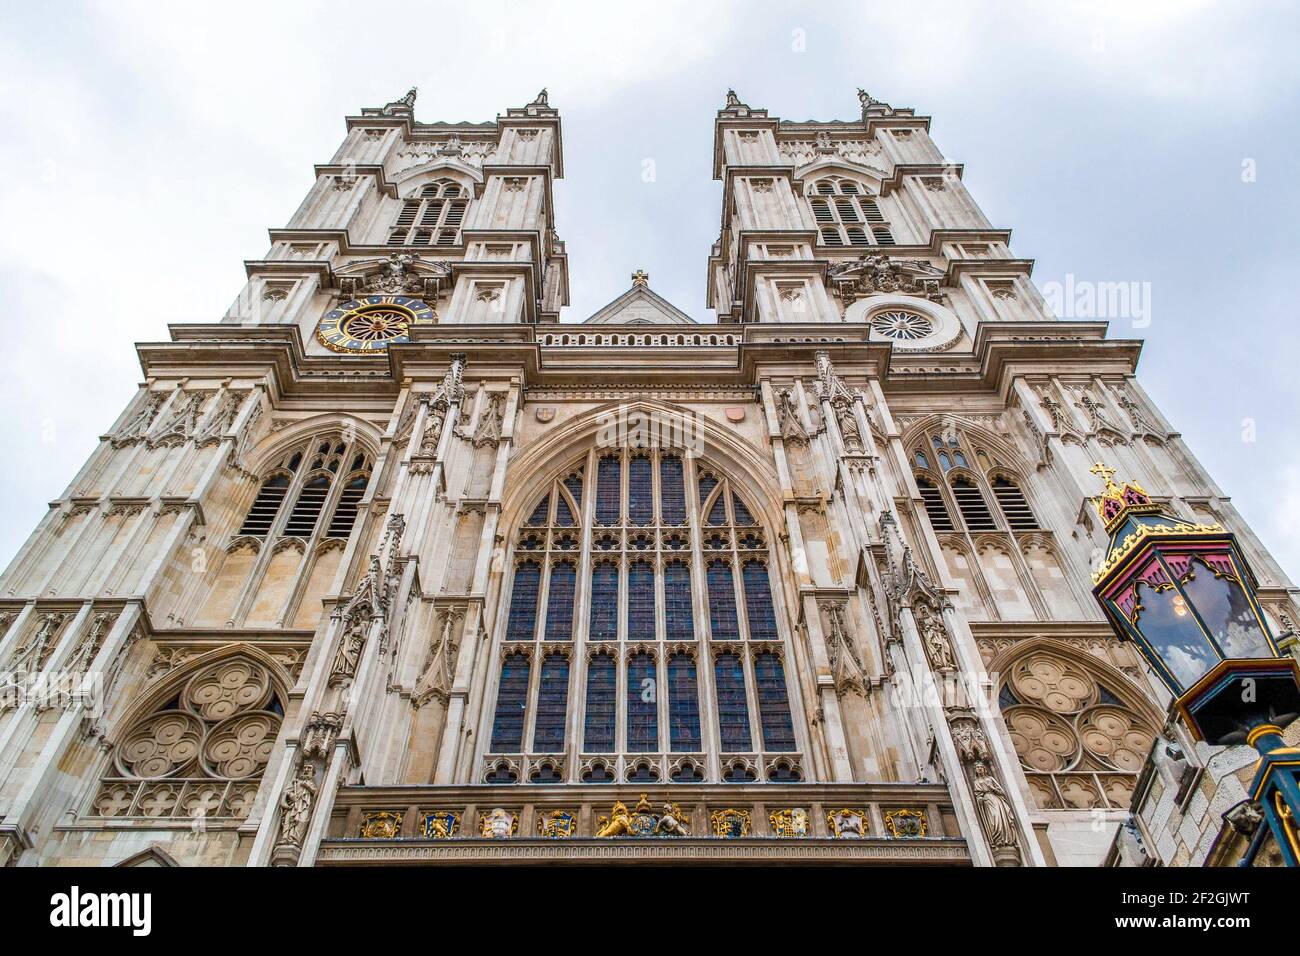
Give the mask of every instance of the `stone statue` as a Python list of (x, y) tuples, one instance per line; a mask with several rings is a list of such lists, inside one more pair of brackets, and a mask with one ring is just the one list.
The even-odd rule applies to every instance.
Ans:
[(978, 761), (973, 764), (972, 788), (990, 846), (994, 848), (1016, 847), (1018, 843), (1016, 825), (1011, 805), (1003, 789), (984, 762)]
[(670, 803), (664, 803), (663, 810), (656, 824), (654, 831), (655, 835), (684, 836), (689, 836), (689, 831), (680, 820), (681, 812), (679, 807)]
[(621, 801), (616, 801), (612, 808), (610, 817), (601, 817), (599, 821), (600, 826), (596, 833), (596, 837), (626, 836), (630, 835), (631, 819), (630, 814), (625, 804)]
[(507, 838), (511, 836), (515, 827), (515, 819), (514, 814), (499, 807), (494, 809), (482, 819), (480, 826), (481, 836), (491, 839)]
[(927, 608), (919, 608), (918, 622), (922, 638), (927, 650), (932, 666), (939, 670), (955, 670), (956, 664), (944, 625)]
[(334, 685), (354, 676), (359, 660), (360, 655), (365, 643), (368, 620), (363, 615), (356, 615), (349, 619), (339, 644), (330, 673), (329, 684)]
[(284, 845), (301, 846), (307, 828), (318, 787), (314, 781), (314, 767), (310, 762), (304, 762), (300, 767), (298, 775), (289, 785), (281, 796), (279, 803), (281, 810), (279, 844)]

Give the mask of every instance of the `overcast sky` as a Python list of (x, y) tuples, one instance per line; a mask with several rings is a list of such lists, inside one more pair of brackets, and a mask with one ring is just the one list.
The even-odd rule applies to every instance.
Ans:
[(1300, 354), (1295, 293), (1300, 149), (1300, 17), (1287, 4), (1121, 3), (602, 3), (547, 6), (536, 3), (23, 3), (1, 0), (0, 12), (0, 288), (6, 309), (0, 381), (7, 466), (0, 474), (0, 562), (13, 554), (131, 395), (141, 376), (132, 343), (164, 339), (167, 322), (217, 322), (244, 282), (242, 262), (265, 254), (268, 228), (283, 226), (344, 134), (343, 117), (419, 87), (418, 120), (487, 120), (547, 88), (563, 119), (566, 178), (556, 186), (557, 228), (571, 255), (572, 321), (586, 316), (626, 289), (633, 269), (646, 268), (657, 291), (703, 322), (706, 256), (718, 232), (720, 188), (711, 178), (711, 124), (729, 86), (747, 103), (785, 119), (852, 119), (859, 85), (877, 98), (933, 117), (932, 134), (995, 226), (1013, 229), (1013, 254), (1036, 260), (1035, 281), (1150, 282), (1151, 325), (1112, 322), (1112, 336), (1147, 338), (1139, 373), (1150, 392), (1291, 575), (1300, 574)]

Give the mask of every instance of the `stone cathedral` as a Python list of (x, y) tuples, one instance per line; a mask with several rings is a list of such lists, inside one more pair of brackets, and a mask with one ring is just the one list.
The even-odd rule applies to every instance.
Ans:
[[(415, 92), (346, 119), (346, 136), (285, 228), (275, 228), (228, 314), (138, 346), (144, 381), (0, 579), (0, 861), (9, 865), (339, 866), (372, 863), (817, 863), (997, 866), (1100, 865), (1136, 855), (1171, 865), (1202, 863), (1227, 834), (1244, 761), (1185, 739), (1136, 649), (1115, 637), (1090, 592), (1107, 534), (1094, 504), (1111, 469), (1182, 513), (1235, 530), (1255, 569), (1274, 633), (1291, 635), (1296, 591), (1134, 378), (1141, 342), (1107, 335), (1106, 322), (1057, 319), (1004, 230), (988, 222), (929, 136), (930, 119), (860, 94), (852, 120), (790, 122), (728, 95), (714, 125), (713, 176), (723, 184), (719, 235), (704, 262), (704, 303), (670, 304), (638, 268), (626, 292), (590, 317), (563, 316), (571, 279), (551, 189), (564, 172), (560, 115), (546, 94), (483, 123), (418, 122)], [(1143, 823), (1143, 803), (1177, 805), (1177, 832)]]

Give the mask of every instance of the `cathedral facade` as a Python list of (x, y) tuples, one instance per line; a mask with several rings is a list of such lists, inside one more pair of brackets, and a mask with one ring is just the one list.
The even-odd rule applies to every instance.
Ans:
[(220, 322), (170, 327), (170, 340), (139, 345), (144, 383), (0, 578), (0, 861), (10, 865), (285, 865), (604, 862), (800, 862), (999, 866), (1100, 865), (1144, 824), (1129, 809), (1176, 773), (1184, 840), (1149, 849), (1166, 864), (1202, 863), (1221, 837), (1226, 797), (1184, 770), (1222, 757), (1178, 740), (1165, 694), (1094, 604), (1091, 574), (1107, 538), (1092, 507), (1103, 460), (1182, 513), (1235, 530), (1256, 571), (1274, 634), (1290, 635), (1297, 592), (1134, 378), (1141, 343), (1108, 336), (1105, 322), (1058, 320), (1003, 230), (990, 224), (929, 136), (929, 118), (860, 95), (851, 121), (785, 122), (729, 94), (715, 121), (713, 175), (724, 184), (719, 236), (706, 259), (707, 325), (658, 295), (639, 269), (624, 294), (583, 322), (561, 321), (570, 281), (551, 190), (564, 171), (560, 116), (545, 94), (486, 123), (416, 122), (414, 93), (346, 119), (347, 135), (286, 227), (278, 229)]

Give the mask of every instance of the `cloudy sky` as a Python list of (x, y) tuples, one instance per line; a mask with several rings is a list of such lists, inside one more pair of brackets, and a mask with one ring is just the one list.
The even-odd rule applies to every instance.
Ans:
[(6, 307), (0, 381), (7, 466), (0, 474), (0, 556), (12, 555), (131, 395), (140, 377), (132, 343), (165, 338), (167, 322), (216, 322), (242, 286), (242, 261), (265, 253), (267, 228), (283, 225), (344, 133), (342, 117), (420, 87), (417, 118), (484, 121), (548, 88), (564, 122), (566, 179), (557, 185), (557, 225), (570, 253), (573, 302), (566, 319), (582, 318), (623, 291), (634, 268), (649, 270), (654, 288), (703, 322), (706, 255), (718, 229), (720, 188), (710, 177), (711, 123), (727, 88), (782, 119), (852, 118), (856, 87), (934, 118), (932, 134), (949, 159), (966, 164), (965, 181), (994, 224), (1013, 229), (1013, 253), (1036, 260), (1035, 281), (1150, 282), (1151, 324), (1112, 323), (1112, 335), (1147, 338), (1140, 371), (1147, 388), (1293, 577), (1300, 573), (1300, 354), (1294, 281), (1299, 215), (1300, 16), (1285, 4), (1165, 2), (921, 3), (490, 3), (31, 3), (1, 0), (0, 11), (0, 288)]

